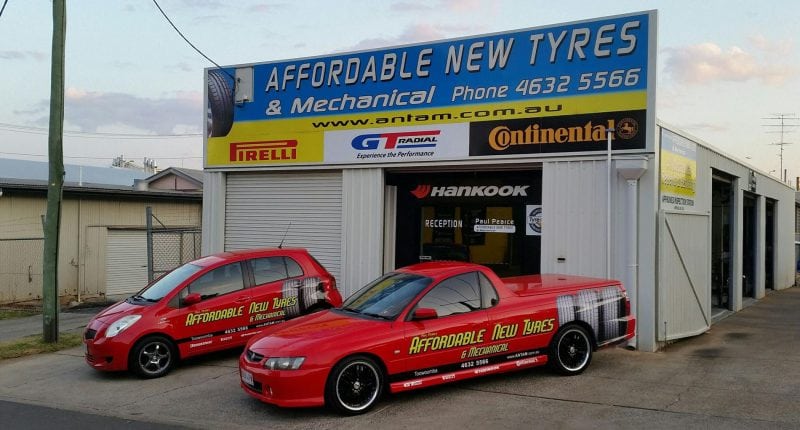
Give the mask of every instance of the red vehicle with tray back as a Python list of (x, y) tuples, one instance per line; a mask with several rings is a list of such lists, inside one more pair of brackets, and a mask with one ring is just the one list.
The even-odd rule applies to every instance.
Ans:
[(111, 371), (130, 370), (145, 378), (160, 377), (167, 373), (179, 359), (244, 345), (250, 337), (267, 327), (297, 316), (341, 305), (342, 301), (333, 276), (304, 249), (275, 248), (227, 252), (204, 257), (181, 266), (158, 279), (134, 295), (103, 310), (90, 321), (84, 333), (87, 364), (98, 370)]
[(582, 372), (589, 366), (594, 349), (633, 338), (635, 323), (625, 291), (619, 281), (564, 275), (532, 275), (501, 279), (487, 267), (462, 262), (431, 262), (418, 264), (390, 272), (366, 286), (345, 301), (342, 307), (302, 317), (265, 331), (248, 342), (239, 362), (241, 385), (248, 394), (262, 401), (284, 407), (328, 405), (345, 414), (358, 414), (369, 410), (386, 390), (395, 393), (490, 374), (549, 364), (561, 374), (574, 375)]

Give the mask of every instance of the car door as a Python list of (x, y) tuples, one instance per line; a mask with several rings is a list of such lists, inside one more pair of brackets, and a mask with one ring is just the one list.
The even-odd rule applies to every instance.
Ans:
[(486, 311), (481, 306), (480, 286), (476, 271), (447, 278), (440, 282), (425, 294), (416, 305), (415, 309), (427, 308), (436, 310), (437, 318), (418, 320), (408, 320), (404, 322), (404, 333), (407, 379), (451, 372), (480, 365), (475, 354), (476, 348), (489, 343), (488, 319)]
[[(194, 355), (199, 353), (227, 348), (241, 344), (243, 340), (236, 338), (236, 333), (246, 330), (248, 304), (251, 300), (250, 293), (245, 287), (242, 265), (239, 261), (215, 268), (200, 276), (181, 291), (175, 304), (179, 307), (168, 314), (167, 318), (179, 334), (175, 336), (183, 356)], [(201, 302), (185, 306), (182, 299), (193, 293), (200, 294)]]
[(291, 258), (286, 256), (273, 256), (251, 259), (249, 263), (252, 269), (253, 277), (253, 285), (251, 289), (252, 300), (247, 309), (247, 319), (251, 329), (257, 330), (265, 326), (280, 322), (298, 313), (299, 306), (297, 294), (297, 289), (290, 288), (294, 283), (288, 281), (292, 279), (299, 279), (303, 277), (303, 271), (299, 264)]

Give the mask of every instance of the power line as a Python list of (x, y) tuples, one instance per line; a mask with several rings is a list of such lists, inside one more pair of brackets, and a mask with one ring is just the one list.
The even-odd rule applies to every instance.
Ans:
[(5, 0), (3, 4), (2, 8), (0, 8), (0, 17), (1, 17), (4, 10), (8, 2), (8, 0)]
[[(120, 133), (108, 133), (68, 131), (64, 131), (64, 135), (77, 137), (92, 138), (138, 139), (151, 139), (174, 138), (191, 138), (203, 136), (203, 133), (169, 134), (158, 134), (154, 135), (144, 134)], [(37, 134), (48, 135), (49, 129), (4, 123), (0, 123), (0, 130), (32, 134)]]
[[(147, 158), (159, 159), (164, 160), (174, 160), (197, 159), (202, 159), (202, 156), (171, 157), (148, 156)], [(80, 159), (103, 160), (112, 160), (118, 157), (101, 157), (79, 156), (64, 156), (64, 158)], [(47, 157), (47, 155), (26, 153), (6, 152), (0, 151), (0, 155), (14, 155), (19, 156), (42, 157)], [(145, 157), (130, 156), (129, 158), (143, 158)]]
[(159, 10), (164, 17), (173, 28), (194, 50), (206, 59), (212, 63), (220, 70), (227, 74), (229, 77), (235, 81), (235, 77), (228, 72), (224, 69), (217, 63), (201, 51), (185, 37), (163, 10), (156, 0), (153, 0), (153, 2)]

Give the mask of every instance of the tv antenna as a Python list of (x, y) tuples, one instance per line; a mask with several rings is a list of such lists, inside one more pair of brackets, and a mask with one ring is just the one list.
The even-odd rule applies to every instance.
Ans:
[(780, 133), (780, 140), (777, 142), (770, 143), (770, 145), (776, 145), (780, 147), (780, 153), (778, 154), (780, 159), (780, 169), (777, 176), (782, 177), (782, 182), (786, 183), (786, 172), (783, 167), (783, 158), (784, 146), (792, 144), (794, 143), (784, 141), (785, 134), (792, 132), (798, 124), (799, 119), (795, 113), (776, 113), (769, 117), (761, 119), (772, 121), (775, 123), (763, 125), (766, 127), (778, 128), (780, 130), (768, 131), (768, 133)]

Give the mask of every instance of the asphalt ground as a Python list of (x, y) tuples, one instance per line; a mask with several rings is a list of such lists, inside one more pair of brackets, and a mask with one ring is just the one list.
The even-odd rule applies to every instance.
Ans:
[(480, 429), (555, 428), (602, 429), (606, 428), (637, 429), (800, 429), (800, 287), (770, 293), (757, 303), (715, 324), (708, 333), (673, 344), (657, 354), (614, 348), (596, 352), (591, 365), (581, 376), (561, 377), (543, 368), (493, 376), (387, 397), (370, 413), (354, 417), (341, 417), (325, 409), (282, 409), (258, 402), (239, 388), (236, 350), (187, 361), (164, 378), (144, 381), (126, 373), (98, 373), (84, 364), (82, 348), (0, 362), (0, 400), (130, 420), (196, 428), (349, 429), (398, 428)]

